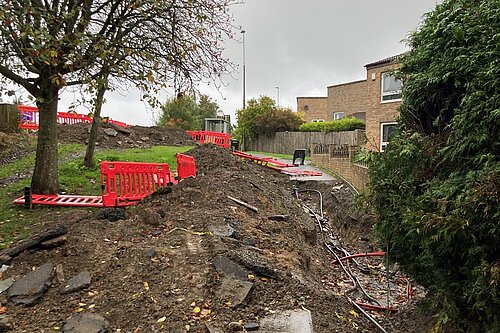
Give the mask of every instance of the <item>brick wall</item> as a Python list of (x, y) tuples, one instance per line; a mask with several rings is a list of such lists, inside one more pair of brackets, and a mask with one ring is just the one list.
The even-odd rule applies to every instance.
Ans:
[(328, 145), (328, 150), (321, 147), (322, 144), (318, 144), (311, 147), (311, 162), (314, 164), (324, 168), (333, 172), (348, 182), (361, 192), (367, 188), (367, 184), (369, 180), (368, 171), (367, 167), (358, 165), (354, 163), (354, 156), (359, 146), (351, 146), (344, 150), (336, 145)]
[(336, 112), (344, 112), (344, 117), (352, 116), (357, 113), (361, 113), (366, 112), (366, 80), (361, 80), (337, 85), (329, 86), (328, 88), (328, 100), (327, 104), (329, 120), (333, 120), (333, 114)]
[(381, 123), (388, 122), (395, 122), (399, 114), (397, 109), (401, 102), (399, 101), (389, 101), (381, 102), (381, 79), (382, 73), (398, 68), (400, 64), (394, 63), (373, 66), (367, 66), (367, 73), (366, 96), (367, 105), (366, 122), (366, 131), (367, 141), (366, 148), (375, 151), (380, 151), (380, 131)]
[(327, 97), (297, 97), (297, 112), (302, 112), (304, 115), (304, 119), (306, 122), (310, 122), (314, 119), (322, 119), (326, 121), (328, 116), (327, 107)]

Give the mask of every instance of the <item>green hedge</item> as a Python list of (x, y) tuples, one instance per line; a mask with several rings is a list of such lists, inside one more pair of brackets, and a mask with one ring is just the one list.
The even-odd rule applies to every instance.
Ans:
[(357, 129), (365, 129), (365, 125), (362, 120), (355, 118), (341, 118), (343, 119), (328, 122), (324, 122), (306, 123), (299, 127), (299, 131), (306, 132), (332, 132), (351, 131)]

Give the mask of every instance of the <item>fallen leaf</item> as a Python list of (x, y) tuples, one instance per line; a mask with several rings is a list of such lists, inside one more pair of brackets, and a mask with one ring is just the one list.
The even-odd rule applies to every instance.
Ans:
[(7, 312), (7, 307), (3, 307), (5, 306), (1, 307), (0, 308), (0, 314), (3, 314)]
[(160, 318), (157, 320), (157, 323), (162, 323), (166, 320), (166, 316), (164, 316)]
[(145, 290), (149, 291), (150, 287), (149, 289), (149, 285), (148, 282), (143, 282), (143, 283)]
[(354, 310), (350, 310), (350, 312), (349, 313), (356, 318), (359, 318), (359, 314), (355, 311)]
[(191, 307), (195, 307), (196, 305), (195, 301), (194, 303), (193, 301), (190, 305)]
[(95, 307), (95, 304), (92, 304), (88, 306), (88, 309), (91, 309)]
[(197, 314), (201, 312), (201, 311), (200, 307), (196, 306), (195, 308), (194, 306), (193, 313)]

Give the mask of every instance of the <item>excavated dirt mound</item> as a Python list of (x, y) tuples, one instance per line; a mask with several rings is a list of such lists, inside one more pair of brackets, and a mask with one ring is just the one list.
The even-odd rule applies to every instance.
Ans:
[[(191, 137), (186, 134), (184, 130), (161, 127), (152, 127), (132, 126), (124, 128), (108, 123), (103, 123), (99, 126), (96, 147), (101, 148), (148, 148), (152, 146), (163, 145), (173, 146), (192, 145), (196, 143)], [(87, 143), (91, 124), (83, 123), (71, 124), (73, 125), (63, 124), (58, 125), (58, 140), (62, 143)]]
[[(98, 218), (104, 210), (71, 209), (57, 221), (49, 221), (44, 227), (61, 224), (69, 228), (65, 244), (50, 250), (24, 252), (14, 259), (4, 276), (19, 279), (34, 268), (49, 262), (58, 267), (59, 274), (51, 280), (50, 286), (38, 305), (27, 307), (15, 305), (0, 294), (0, 301), (7, 306), (6, 315), (13, 332), (50, 332), (61, 329), (68, 318), (76, 313), (93, 313), (101, 315), (109, 322), (111, 332), (207, 332), (206, 323), (210, 324), (213, 332), (228, 332), (240, 330), (242, 324), (256, 322), (267, 316), (293, 309), (306, 309), (311, 312), (315, 333), (344, 332), (375, 332), (376, 328), (352, 308), (343, 295), (350, 280), (337, 268), (331, 265), (331, 259), (325, 250), (314, 221), (302, 207), (303, 202), (292, 195), (293, 185), (286, 176), (248, 161), (238, 159), (228, 151), (212, 145), (203, 145), (187, 152), (196, 158), (198, 177), (181, 181), (170, 190), (159, 191), (128, 211), (128, 219), (112, 222)], [(353, 251), (370, 249), (365, 238), (370, 238), (370, 217), (357, 215), (350, 207), (351, 196), (349, 190), (338, 183), (298, 183), (299, 190), (314, 187), (324, 193), (324, 211), (334, 224), (345, 229), (342, 241)], [(59, 292), (69, 278), (87, 270), (93, 278), (89, 288), (66, 294)], [(406, 332), (421, 332), (426, 325), (408, 325), (416, 316), (412, 312), (404, 317)], [(314, 192), (299, 192), (299, 197), (311, 207), (317, 204)], [(379, 317), (386, 327), (397, 327), (393, 319)], [(364, 230), (363, 238), (348, 231), (353, 225), (356, 230)], [(246, 206), (234, 201), (227, 196), (246, 202)], [(231, 270), (238, 279), (230, 275), (226, 270)], [(240, 288), (241, 284), (252, 288)]]

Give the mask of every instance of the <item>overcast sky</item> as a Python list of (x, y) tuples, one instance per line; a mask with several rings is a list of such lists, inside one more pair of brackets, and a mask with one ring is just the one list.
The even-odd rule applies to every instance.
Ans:
[[(408, 33), (418, 27), (424, 15), (435, 7), (437, 0), (245, 0), (245, 4), (233, 5), (235, 25), (245, 30), (246, 80), (246, 100), (266, 95), (276, 100), (279, 92), (279, 104), (296, 110), (296, 96), (326, 96), (328, 85), (365, 79), (364, 65), (406, 51), (404, 40)], [(218, 92), (210, 85), (200, 84), (198, 88), (217, 102), (225, 114), (230, 114), (233, 124), (235, 120), (235, 110), (242, 108), (242, 63), (243, 47), (239, 33), (240, 41), (231, 40), (226, 43), (226, 56), (238, 65), (237, 71), (225, 79), (227, 85)], [(129, 91), (124, 94), (110, 93), (106, 95), (107, 101), (103, 108), (103, 115), (107, 115), (114, 119), (137, 125), (152, 125), (158, 111), (147, 110), (137, 92)], [(75, 97), (69, 93), (63, 93), (59, 111), (63, 111)], [(87, 113), (85, 109), (76, 109), (81, 113)]]

